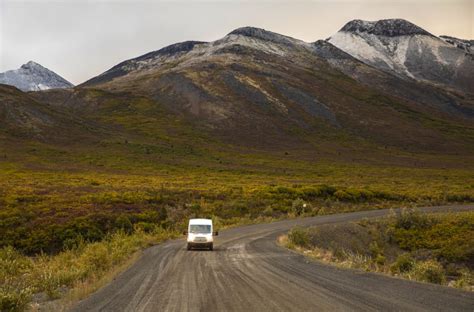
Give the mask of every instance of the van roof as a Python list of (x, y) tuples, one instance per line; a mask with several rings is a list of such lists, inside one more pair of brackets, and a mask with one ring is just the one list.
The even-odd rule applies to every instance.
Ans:
[(212, 220), (210, 219), (190, 219), (189, 222), (189, 224), (199, 224), (212, 225)]

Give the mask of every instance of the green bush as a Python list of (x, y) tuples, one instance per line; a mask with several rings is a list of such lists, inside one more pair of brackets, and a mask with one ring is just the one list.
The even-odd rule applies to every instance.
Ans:
[(353, 199), (352, 195), (348, 193), (344, 190), (339, 190), (335, 192), (334, 195), (335, 198), (341, 201), (352, 201)]
[(11, 247), (9, 246), (0, 249), (0, 311), (20, 311), (24, 310), (31, 297), (33, 290), (29, 284), (24, 278), (26, 276), (33, 266), (33, 261), (30, 259), (22, 255)]
[(413, 272), (414, 276), (416, 280), (428, 282), (438, 284), (443, 284), (446, 280), (445, 272), (443, 267), (440, 263), (435, 260), (429, 260), (422, 262), (417, 262), (414, 267)]
[(474, 213), (470, 212), (450, 214), (428, 215), (424, 215), (417, 212), (405, 212), (392, 221), (389, 232), (390, 240), (394, 242), (401, 248), (405, 250), (412, 251), (423, 249), (428, 250), (435, 255), (437, 259), (449, 262), (463, 262), (467, 264), (474, 256)]
[(325, 197), (326, 198), (334, 195), (334, 194), (337, 190), (335, 187), (326, 185), (323, 185), (319, 187), (319, 192), (321, 197)]
[(139, 222), (134, 225), (134, 230), (137, 231), (142, 231), (146, 233), (150, 233), (155, 230), (156, 226), (155, 224), (147, 222)]
[(411, 255), (407, 253), (405, 253), (398, 256), (395, 262), (391, 265), (390, 269), (392, 273), (406, 273), (412, 270), (415, 264), (415, 262)]
[(9, 311), (13, 312), (18, 311), (25, 311), (30, 300), (32, 293), (30, 288), (9, 288), (3, 285), (0, 288), (0, 311)]
[(427, 214), (423, 214), (418, 211), (414, 209), (406, 210), (404, 208), (398, 216), (395, 223), (395, 227), (398, 229), (403, 229), (407, 230), (416, 229), (425, 229), (432, 225), (433, 221)]
[(110, 267), (112, 262), (110, 252), (108, 249), (106, 244), (98, 243), (94, 243), (87, 246), (82, 256), (82, 260), (84, 264), (84, 266), (93, 271), (101, 272)]
[(115, 221), (115, 227), (129, 234), (133, 232), (133, 226), (129, 218), (125, 215), (119, 215)]
[(374, 262), (378, 265), (384, 265), (386, 261), (386, 257), (381, 254), (379, 254), (375, 257)]
[(308, 232), (308, 230), (299, 227), (295, 227), (289, 232), (288, 237), (289, 241), (294, 244), (301, 247), (308, 247), (309, 245), (310, 240)]
[(306, 212), (307, 208), (308, 208), (308, 204), (306, 203), (301, 199), (297, 199), (292, 202), (292, 212), (296, 215), (301, 215)]
[(17, 276), (23, 274), (29, 270), (33, 266), (32, 260), (22, 255), (16, 250), (12, 246), (8, 246), (0, 249), (0, 278), (5, 278), (8, 276)]

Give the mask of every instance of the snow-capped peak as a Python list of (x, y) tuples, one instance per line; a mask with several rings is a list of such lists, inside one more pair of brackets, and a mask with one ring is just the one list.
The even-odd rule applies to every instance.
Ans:
[(469, 92), (474, 92), (474, 86), (471, 82), (474, 68), (471, 58), (455, 45), (453, 40), (447, 39), (442, 40), (410, 22), (400, 19), (390, 19), (371, 22), (359, 20), (355, 20), (348, 23), (338, 32), (327, 40), (331, 43), (361, 61), (369, 65), (402, 77), (408, 77), (423, 81), (445, 85), (453, 85)]
[(172, 63), (175, 69), (181, 66), (185, 66), (227, 53), (237, 55), (245, 49), (252, 49), (263, 53), (281, 56), (301, 49), (312, 50), (311, 44), (286, 36), (259, 28), (253, 27), (241, 27), (232, 31), (222, 38), (211, 42), (192, 41), (188, 41), (177, 43), (132, 59), (127, 60), (115, 66), (98, 76), (87, 81), (82, 85), (86, 86), (110, 81), (118, 77), (122, 77), (131, 74), (138, 74), (157, 69), (166, 64)]
[(434, 36), (428, 32), (420, 27), (410, 22), (403, 19), (382, 19), (384, 20), (373, 21), (353, 20), (344, 25), (341, 31), (345, 32), (360, 33), (366, 33), (375, 35), (380, 36), (393, 37), (400, 36), (419, 35)]
[(23, 69), (32, 70), (48, 70), (39, 64), (33, 61), (30, 61), (20, 67)]
[(297, 40), (296, 39), (266, 30), (261, 28), (247, 26), (245, 27), (238, 28), (229, 33), (227, 36), (235, 35), (248, 37), (253, 38), (260, 40), (272, 42), (280, 44), (293, 45)]
[(58, 88), (65, 88), (74, 87), (71, 83), (55, 73), (33, 61), (29, 61), (28, 63), (22, 65), (19, 69), (7, 71), (3, 73), (0, 73), (0, 83), (14, 86), (23, 91), (37, 91)]

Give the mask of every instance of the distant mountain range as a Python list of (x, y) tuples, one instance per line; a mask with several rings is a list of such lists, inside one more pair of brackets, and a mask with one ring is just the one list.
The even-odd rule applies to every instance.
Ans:
[[(337, 33), (326, 41), (360, 61), (366, 64), (389, 73), (418, 80), (473, 93), (474, 89), (474, 74), (473, 55), (471, 51), (472, 41), (463, 40), (446, 36), (436, 37), (425, 30), (405, 20), (399, 19), (389, 19), (372, 22), (355, 20), (348, 23)], [(230, 33), (222, 39), (210, 43), (190, 41), (176, 44), (121, 63), (102, 74), (86, 82), (84, 86), (95, 84), (141, 71), (155, 69), (170, 61), (184, 57), (204, 59), (203, 57), (222, 52), (222, 47), (238, 45), (257, 48), (267, 53), (277, 55), (293, 49), (305, 49), (310, 52), (314, 49), (315, 43), (308, 43), (261, 29), (249, 27), (244, 27)], [(237, 35), (242, 42), (235, 42)]]
[[(155, 144), (172, 141), (194, 145), (201, 140), (262, 149), (295, 149), (318, 153), (341, 154), (340, 150), (366, 147), (444, 153), (474, 153), (474, 62), (469, 42), (449, 37), (437, 37), (405, 20), (394, 19), (371, 22), (357, 20), (347, 23), (339, 32), (327, 39), (309, 43), (262, 29), (251, 27), (238, 28), (220, 39), (212, 42), (189, 41), (172, 45), (120, 63), (102, 74), (74, 88), (58, 89), (24, 94), (1, 88), (0, 93), (12, 105), (19, 98), (36, 123), (14, 123), (27, 116), (5, 104), (3, 109), (9, 115), (8, 133), (15, 134), (15, 127), (22, 124), (23, 135), (53, 142), (60, 136), (76, 137), (80, 133), (89, 138), (111, 140), (116, 137), (136, 136)], [(34, 110), (37, 105), (46, 105), (48, 110)], [(67, 123), (75, 130), (67, 130)], [(56, 112), (48, 119), (51, 110)], [(0, 105), (0, 121), (3, 116)]]
[(5, 84), (14, 86), (23, 91), (36, 91), (60, 88), (69, 88), (74, 86), (71, 83), (52, 71), (30, 60), (29, 62), (21, 66), (19, 69), (7, 71), (3, 73), (0, 73), (0, 84)]

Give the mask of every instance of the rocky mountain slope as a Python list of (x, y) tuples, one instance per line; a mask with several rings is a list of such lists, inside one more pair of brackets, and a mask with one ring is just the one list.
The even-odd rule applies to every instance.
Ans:
[[(194, 145), (212, 141), (219, 145), (280, 151), (285, 150), (305, 151), (310, 154), (352, 155), (355, 149), (368, 150), (393, 148), (400, 151), (455, 153), (466, 153), (474, 150), (474, 96), (461, 88), (447, 87), (422, 79), (417, 79), (365, 62), (327, 41), (306, 42), (258, 28), (242, 27), (213, 42), (183, 42), (125, 61), (96, 77), (73, 89), (57, 89), (28, 94), (40, 105), (45, 104), (111, 130), (112, 136), (133, 137), (155, 144), (177, 144)], [(373, 35), (398, 36), (403, 33), (412, 36), (423, 36), (445, 43), (415, 26), (387, 30), (385, 25), (371, 30)], [(449, 49), (461, 50), (449, 44)]]
[[(172, 111), (206, 127), (227, 141), (248, 145), (280, 145), (284, 143), (318, 145), (324, 137), (337, 141), (344, 136), (366, 140), (379, 144), (431, 148), (462, 143), (456, 140), (446, 140), (443, 127), (469, 125), (474, 115), (472, 98), (459, 93), (444, 90), (427, 83), (395, 75), (363, 62), (326, 41), (309, 43), (258, 28), (246, 27), (234, 30), (221, 39), (211, 42), (187, 42), (174, 45), (119, 64), (103, 74), (84, 83), (81, 87), (144, 95)], [(425, 32), (414, 26), (402, 31), (429, 36)], [(389, 34), (398, 35), (401, 30), (392, 30)], [(420, 123), (425, 123), (427, 127), (419, 127)]]
[(440, 36), (440, 38), (444, 40), (446, 42), (470, 54), (474, 54), (474, 40), (469, 40), (459, 39), (454, 37), (448, 36)]
[(7, 71), (3, 73), (0, 73), (0, 84), (5, 84), (14, 86), (23, 91), (35, 91), (60, 88), (70, 88), (74, 85), (52, 71), (30, 60), (29, 62), (21, 66), (19, 69)]
[(88, 136), (93, 137), (100, 127), (96, 125), (90, 120), (83, 118), (79, 118), (67, 110), (52, 106), (47, 103), (38, 101), (30, 95), (33, 93), (25, 93), (12, 86), (0, 84), (0, 141), (5, 138), (17, 143), (22, 139), (53, 143), (68, 142), (81, 139)]
[(474, 60), (470, 51), (461, 49), (446, 40), (435, 36), (423, 29), (407, 21), (400, 19), (389, 19), (372, 22), (355, 20), (348, 23), (337, 33), (328, 39), (330, 43), (365, 63), (387, 72), (393, 73), (402, 77), (406, 77), (467, 92), (474, 93)]

